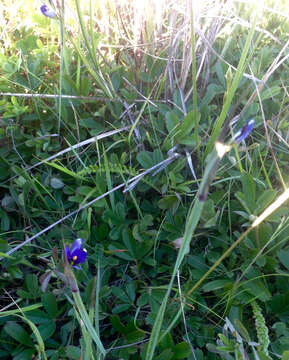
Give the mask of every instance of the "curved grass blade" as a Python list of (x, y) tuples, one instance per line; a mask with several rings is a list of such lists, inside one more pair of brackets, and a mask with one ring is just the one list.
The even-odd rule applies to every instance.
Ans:
[(216, 121), (213, 129), (212, 134), (207, 145), (205, 155), (207, 156), (211, 151), (220, 133), (225, 120), (232, 102), (232, 101), (237, 89), (246, 67), (252, 55), (252, 49), (250, 56), (248, 56), (249, 51), (251, 44), (255, 31), (255, 27), (257, 19), (257, 16), (255, 16), (251, 29), (247, 37), (236, 72), (232, 81), (231, 85), (227, 91), (225, 100), (222, 109), (220, 116), (218, 117)]

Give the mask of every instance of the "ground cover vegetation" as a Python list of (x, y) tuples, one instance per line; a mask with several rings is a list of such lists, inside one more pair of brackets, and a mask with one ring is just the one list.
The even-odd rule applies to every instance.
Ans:
[(0, 252), (1, 262), (0, 359), (115, 359), (134, 360), (289, 359), (289, 304), (288, 187), (289, 23), (288, 5), (285, 0), (260, 2), (226, 1), (101, 1), (42, 1), (0, 2)]

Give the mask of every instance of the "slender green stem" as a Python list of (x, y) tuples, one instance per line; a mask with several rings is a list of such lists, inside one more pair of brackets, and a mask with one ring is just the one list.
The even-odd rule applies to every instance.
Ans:
[(191, 35), (192, 55), (192, 76), (193, 96), (193, 117), (195, 121), (194, 134), (195, 140), (197, 144), (198, 142), (198, 126), (199, 118), (197, 115), (197, 81), (196, 76), (197, 78), (196, 63), (196, 49), (195, 34), (194, 15), (195, 17), (193, 6), (193, 1), (190, 1), (191, 26)]
[(62, 91), (63, 79), (64, 53), (64, 0), (62, 0), (61, 7), (61, 13), (59, 27), (60, 25), (60, 61), (59, 82), (59, 88), (58, 109), (58, 133), (60, 136), (61, 118), (62, 110), (61, 112), (62, 104)]
[(273, 189), (273, 187), (270, 180), (269, 176), (265, 167), (263, 159), (259, 148), (258, 149), (258, 153), (262, 168), (264, 175), (266, 179), (268, 185), (270, 189)]
[(248, 234), (253, 228), (254, 227), (250, 227), (234, 242), (210, 268), (201, 278), (186, 294), (186, 296), (188, 296), (197, 289), (210, 274), (217, 268), (220, 264), (232, 251)]
[(220, 133), (225, 120), (231, 105), (232, 101), (244, 72), (250, 58), (252, 58), (248, 55), (255, 30), (255, 26), (257, 19), (256, 15), (248, 35), (244, 46), (238, 66), (230, 87), (228, 89), (226, 93), (226, 97), (223, 105), (221, 113), (215, 123), (212, 134), (207, 145), (205, 156), (209, 155)]
[(105, 355), (106, 351), (103, 346), (101, 341), (96, 331), (91, 322), (87, 312), (80, 296), (79, 290), (75, 292), (73, 292), (73, 296), (75, 303), (75, 305), (81, 317), (81, 319), (85, 325), (89, 333), (93, 339), (97, 347), (102, 354)]

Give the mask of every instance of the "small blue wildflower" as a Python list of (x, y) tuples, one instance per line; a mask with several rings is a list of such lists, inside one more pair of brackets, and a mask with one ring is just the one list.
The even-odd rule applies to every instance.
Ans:
[(44, 16), (51, 18), (56, 18), (57, 16), (55, 12), (52, 8), (47, 6), (48, 5), (43, 4), (40, 8), (40, 9)]
[(82, 247), (83, 243), (83, 239), (79, 238), (77, 238), (70, 247), (66, 245), (65, 248), (65, 252), (68, 262), (74, 267), (78, 269), (80, 269), (80, 267), (76, 265), (86, 262), (85, 261), (87, 256), (87, 252), (85, 248)]
[(234, 136), (232, 140), (236, 143), (240, 143), (242, 141), (249, 135), (253, 128), (255, 121), (256, 120), (252, 119), (248, 121), (247, 122)]

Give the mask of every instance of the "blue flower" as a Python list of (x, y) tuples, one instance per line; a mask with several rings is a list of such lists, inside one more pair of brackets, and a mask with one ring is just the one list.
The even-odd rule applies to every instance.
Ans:
[(76, 265), (86, 262), (85, 261), (87, 256), (87, 252), (85, 248), (82, 247), (83, 243), (83, 239), (79, 238), (77, 238), (70, 247), (66, 245), (65, 248), (65, 252), (68, 262), (74, 267), (78, 269), (80, 269), (80, 267)]
[(236, 143), (240, 143), (242, 141), (249, 135), (253, 128), (255, 121), (256, 120), (252, 119), (248, 121), (247, 122), (234, 136), (232, 140)]
[(43, 4), (40, 8), (41, 12), (47, 17), (52, 18), (56, 18), (57, 16), (55, 12), (52, 8), (47, 6), (48, 5)]

